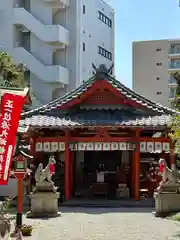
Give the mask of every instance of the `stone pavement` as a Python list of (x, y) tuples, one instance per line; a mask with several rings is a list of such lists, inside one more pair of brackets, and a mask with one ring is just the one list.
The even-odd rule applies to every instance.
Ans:
[(51, 219), (28, 219), (24, 218), (24, 223), (33, 225), (34, 231), (32, 237), (24, 238), (31, 240), (100, 240), (169, 240), (180, 239), (177, 236), (178, 232), (180, 235), (180, 223), (174, 222), (171, 220), (156, 218), (152, 215), (152, 209), (144, 209), (110, 208), (74, 208), (61, 208), (62, 216), (57, 218)]

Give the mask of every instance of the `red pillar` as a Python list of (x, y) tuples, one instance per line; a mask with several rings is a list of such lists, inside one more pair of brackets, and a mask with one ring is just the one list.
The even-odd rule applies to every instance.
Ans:
[(36, 151), (35, 147), (36, 149), (35, 144), (35, 140), (32, 136), (32, 138), (30, 138), (30, 151), (33, 156), (34, 156)]
[(134, 199), (135, 197), (135, 184), (134, 186), (135, 180), (135, 170), (134, 172), (135, 166), (135, 160), (134, 162), (135, 158), (135, 151), (133, 151), (132, 154), (132, 158), (131, 162), (132, 160), (131, 167), (131, 195)]
[(134, 155), (134, 190), (135, 190), (134, 194), (135, 200), (140, 200), (140, 132), (138, 128), (136, 131), (136, 149)]
[(162, 158), (166, 160), (167, 157), (165, 152), (163, 150), (161, 157), (162, 155)]
[(17, 184), (18, 188), (18, 200), (17, 209), (19, 214), (22, 214), (23, 208), (23, 179), (22, 178), (18, 178)]
[(16, 220), (16, 224), (19, 228), (20, 227), (22, 226), (22, 222), (23, 206), (23, 179), (24, 175), (20, 174), (18, 175), (16, 175), (17, 181), (17, 186), (18, 198), (17, 207)]
[(73, 194), (74, 179), (74, 167), (75, 155), (75, 151), (71, 151), (71, 167), (70, 171), (71, 169), (70, 176), (70, 184), (71, 189), (70, 192), (71, 190), (70, 194), (71, 198)]
[(71, 170), (70, 155), (69, 143), (66, 143), (65, 146), (65, 171), (64, 176), (65, 174), (64, 178), (65, 176), (65, 199), (68, 200), (70, 199), (71, 195), (70, 196), (71, 192), (71, 180), (70, 182), (71, 176), (70, 178)]

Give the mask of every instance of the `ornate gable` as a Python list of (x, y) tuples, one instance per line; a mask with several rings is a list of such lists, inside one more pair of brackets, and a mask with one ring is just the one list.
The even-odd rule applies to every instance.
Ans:
[(85, 97), (80, 104), (81, 105), (103, 105), (106, 109), (108, 105), (110, 109), (112, 104), (112, 109), (115, 105), (117, 108), (118, 104), (121, 109), (122, 106), (127, 107), (133, 107), (140, 109), (145, 108), (144, 106), (134, 100), (128, 98), (126, 95), (119, 91), (106, 80), (96, 80), (96, 89), (95, 87), (91, 94), (86, 93), (84, 96)]
[(96, 90), (95, 90), (93, 94), (89, 96), (83, 101), (83, 106), (84, 104), (87, 105), (108, 105), (112, 104), (115, 105), (122, 104), (123, 102), (123, 98), (119, 97), (118, 99), (109, 89), (100, 88)]

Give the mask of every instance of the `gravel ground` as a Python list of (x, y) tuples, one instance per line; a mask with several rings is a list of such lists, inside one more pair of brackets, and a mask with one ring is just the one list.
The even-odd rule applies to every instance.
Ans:
[(61, 208), (62, 216), (57, 218), (49, 219), (24, 219), (24, 223), (32, 225), (34, 229), (31, 237), (24, 238), (31, 240), (101, 240), (169, 240), (180, 239), (177, 236), (178, 232), (180, 235), (180, 224), (171, 220), (156, 218), (153, 215), (151, 209), (142, 209), (102, 208)]

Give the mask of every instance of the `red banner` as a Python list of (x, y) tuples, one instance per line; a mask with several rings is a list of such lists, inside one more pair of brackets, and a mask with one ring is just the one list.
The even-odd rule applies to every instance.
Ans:
[(16, 141), (16, 136), (19, 123), (20, 116), (24, 102), (25, 97), (21, 96), (7, 93), (5, 93), (2, 98), (1, 104), (1, 108), (0, 129), (0, 185), (4, 185), (8, 184), (8, 181), (10, 169), (12, 161), (12, 156), (14, 152), (14, 149)]

